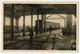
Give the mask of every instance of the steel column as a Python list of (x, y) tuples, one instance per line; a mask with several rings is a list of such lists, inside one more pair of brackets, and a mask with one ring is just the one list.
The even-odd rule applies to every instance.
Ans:
[(44, 14), (44, 30), (46, 30), (46, 14)]
[(17, 30), (19, 29), (19, 18), (16, 18), (16, 22)]
[(64, 19), (64, 26), (66, 29), (66, 23), (67, 19)]
[(43, 16), (44, 17), (42, 12), (42, 29), (41, 27), (43, 33), (44, 24), (44, 20)]
[(12, 4), (11, 13), (12, 11), (11, 16), (11, 40), (15, 39), (14, 38), (14, 4)]
[(31, 10), (31, 28), (33, 31), (33, 10)]
[[(4, 14), (4, 37), (5, 35), (5, 12)], [(4, 7), (5, 9), (5, 6)]]
[(72, 30), (72, 15), (68, 14), (67, 15), (67, 28), (66, 26), (68, 34), (71, 34)]
[(30, 35), (30, 41), (32, 45), (33, 39), (33, 9), (31, 9), (31, 24)]
[(23, 38), (25, 35), (25, 5), (23, 5)]
[(38, 23), (37, 28), (37, 34), (39, 30), (39, 15), (37, 10), (37, 22), (38, 20), (37, 25)]

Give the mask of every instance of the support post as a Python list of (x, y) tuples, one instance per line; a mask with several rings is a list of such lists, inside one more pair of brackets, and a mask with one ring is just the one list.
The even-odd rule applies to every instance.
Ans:
[(33, 9), (31, 9), (31, 24), (30, 35), (30, 41), (32, 45), (33, 39)]
[(12, 11), (11, 16), (11, 40), (15, 39), (14, 38), (14, 4), (12, 4), (11, 13)]
[(43, 32), (44, 25), (44, 21), (43, 14), (42, 12), (42, 29), (41, 27), (42, 31)]
[(5, 35), (5, 31), (6, 33), (5, 28), (5, 12), (4, 15), (4, 37)]
[(25, 5), (23, 5), (23, 37), (25, 37)]
[(44, 14), (44, 29), (46, 32), (46, 14)]
[(37, 10), (37, 22), (38, 20), (37, 25), (37, 34), (39, 31), (39, 15)]
[(19, 29), (19, 18), (16, 18), (16, 22), (17, 30)]
[(64, 26), (66, 29), (66, 21), (68, 20), (64, 19)]
[(72, 15), (68, 14), (67, 15), (67, 31), (69, 35), (71, 35), (72, 29)]

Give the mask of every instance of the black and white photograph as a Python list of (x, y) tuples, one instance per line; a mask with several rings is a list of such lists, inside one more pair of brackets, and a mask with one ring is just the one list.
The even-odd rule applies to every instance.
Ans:
[(78, 23), (77, 22), (78, 18), (77, 11), (78, 13), (77, 6), (79, 4), (75, 3), (66, 3), (62, 4), (57, 2), (56, 4), (54, 3), (3, 3), (3, 50), (75, 50), (76, 52), (77, 48), (77, 43), (78, 45), (77, 38), (78, 38), (77, 35), (77, 31), (78, 25), (77, 25)]

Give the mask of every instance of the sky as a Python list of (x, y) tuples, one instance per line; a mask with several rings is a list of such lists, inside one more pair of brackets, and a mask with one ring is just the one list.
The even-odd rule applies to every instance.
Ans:
[[(61, 16), (63, 16), (65, 18), (67, 17), (67, 14), (59, 14), (59, 15), (58, 14), (47, 14), (46, 17), (51, 16), (48, 19), (46, 19), (46, 21), (50, 21), (50, 22), (56, 22), (56, 23), (60, 23), (61, 26), (64, 27), (64, 19), (63, 20)], [(25, 26), (30, 26), (31, 25), (31, 16), (25, 16)], [(20, 17), (20, 19), (19, 19), (19, 26), (23, 26), (23, 16)], [(5, 23), (6, 25), (10, 25), (10, 18), (7, 18), (5, 19)], [(37, 20), (37, 15), (33, 15), (33, 26), (35, 26), (35, 20)], [(72, 20), (73, 22), (72, 23), (74, 25), (74, 19), (75, 19), (75, 16), (74, 15), (72, 15)], [(39, 19), (41, 19), (41, 15), (39, 15)], [(14, 18), (14, 26), (16, 22)], [(56, 19), (52, 19), (52, 18), (56, 18)], [(60, 17), (59, 15), (61, 15)], [(57, 18), (59, 18), (58, 20)]]

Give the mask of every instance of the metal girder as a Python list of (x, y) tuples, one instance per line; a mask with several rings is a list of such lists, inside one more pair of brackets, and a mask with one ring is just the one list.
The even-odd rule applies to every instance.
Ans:
[(66, 18), (46, 18), (49, 19), (68, 19)]
[(65, 17), (64, 17), (59, 14), (56, 14), (62, 18), (67, 18)]
[(47, 16), (46, 19), (47, 19), (53, 15), (52, 13), (51, 15)]
[[(30, 15), (31, 13), (29, 13), (30, 12), (29, 10), (30, 10), (32, 7), (34, 11), (33, 11), (34, 12), (33, 15), (36, 15), (37, 14), (37, 10), (39, 11), (39, 14), (43, 13), (43, 14), (54, 14), (55, 13), (55, 14), (74, 14), (76, 16), (76, 5), (75, 4), (52, 4), (50, 5), (50, 4), (25, 4), (26, 5), (26, 11), (27, 11), (27, 13), (25, 15)], [(19, 15), (22, 16), (23, 14), (21, 14), (23, 11), (22, 10), (23, 7), (22, 6), (23, 4), (14, 4), (15, 5), (15, 10), (14, 11), (16, 15)], [(7, 15), (10, 16), (9, 12), (10, 13), (11, 4), (5, 4), (5, 7), (4, 8), (5, 8), (4, 12), (7, 13), (5, 15)], [(7, 12), (6, 11), (7, 11)], [(15, 11), (16, 11), (16, 12)], [(28, 12), (29, 11), (29, 12)]]

